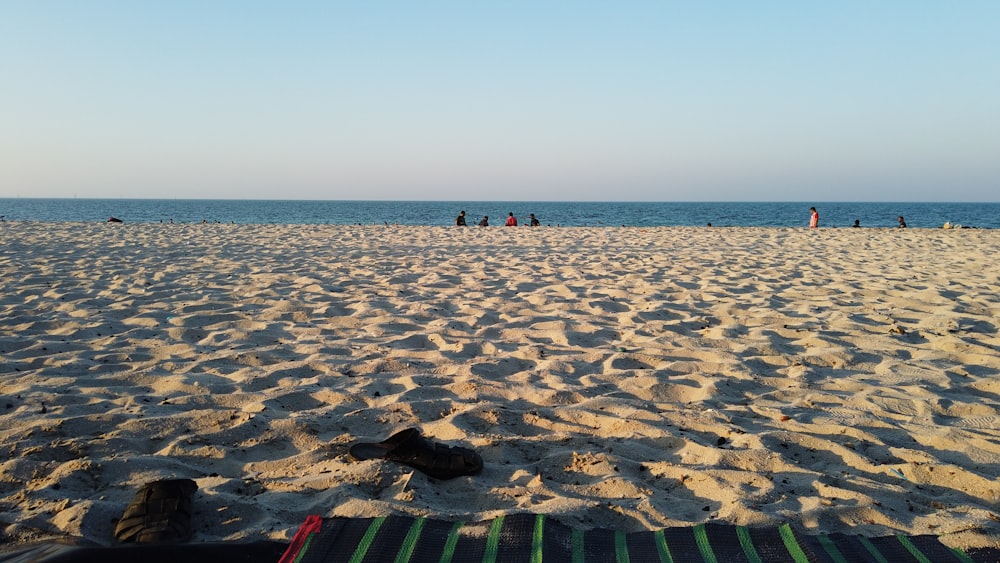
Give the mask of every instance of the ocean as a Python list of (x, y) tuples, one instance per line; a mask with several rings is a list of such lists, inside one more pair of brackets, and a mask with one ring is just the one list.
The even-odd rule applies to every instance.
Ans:
[(105, 221), (114, 216), (127, 223), (166, 223), (317, 224), (351, 225), (392, 224), (421, 226), (452, 225), (460, 210), (466, 210), (468, 223), (474, 226), (484, 215), (489, 216), (491, 225), (502, 225), (511, 211), (524, 224), (533, 212), (544, 226), (693, 226), (802, 227), (808, 224), (810, 207), (815, 206), (820, 214), (820, 227), (851, 227), (857, 219), (862, 227), (897, 227), (897, 216), (903, 215), (909, 227), (938, 228), (946, 223), (979, 228), (1000, 228), (1000, 203), (786, 202), (594, 202), (366, 201), (234, 200), (116, 199), (68, 199), (0, 198), (0, 215), (6, 221), (79, 222)]

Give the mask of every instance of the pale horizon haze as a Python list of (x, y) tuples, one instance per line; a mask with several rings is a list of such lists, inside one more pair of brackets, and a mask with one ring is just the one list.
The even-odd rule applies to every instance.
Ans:
[(1000, 1), (796, 2), (487, 2), (33, 1), (0, 1), (0, 197), (600, 201), (1000, 201)]

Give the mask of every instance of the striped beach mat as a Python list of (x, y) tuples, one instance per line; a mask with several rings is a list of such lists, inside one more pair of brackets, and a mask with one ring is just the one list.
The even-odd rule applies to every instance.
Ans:
[(575, 563), (580, 562), (665, 563), (864, 562), (898, 563), (905, 562), (997, 562), (998, 550), (964, 551), (947, 547), (934, 536), (893, 536), (870, 538), (840, 534), (820, 535), (800, 534), (787, 525), (774, 528), (756, 528), (719, 524), (710, 524), (627, 533), (608, 529), (578, 530), (541, 515), (513, 514), (488, 521), (467, 523), (401, 516), (367, 519), (310, 517), (300, 528), (282, 558), (280, 563), (376, 562), (415, 563), (482, 562)]

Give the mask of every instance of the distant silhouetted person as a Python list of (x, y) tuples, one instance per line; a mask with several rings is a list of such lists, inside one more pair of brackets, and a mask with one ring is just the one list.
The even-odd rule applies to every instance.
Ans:
[(465, 217), (466, 213), (463, 209), (457, 217), (455, 221), (456, 226), (465, 226), (467, 225)]
[(907, 228), (905, 221), (903, 216), (898, 216), (898, 228)]
[(478, 224), (479, 226), (484, 227), (488, 227), (489, 225), (488, 220), (488, 216), (483, 215), (483, 217)]
[(860, 226), (860, 220), (858, 219), (857, 218), (854, 222), (853, 227), (855, 228), (859, 228)]
[(810, 215), (809, 228), (818, 228), (819, 219), (819, 215), (815, 207), (810, 207)]
[(534, 213), (530, 213), (529, 225), (534, 227), (535, 226), (540, 226), (540, 221), (535, 217)]
[(514, 217), (513, 212), (510, 212), (508, 217), (506, 221), (506, 226), (517, 226), (517, 219)]

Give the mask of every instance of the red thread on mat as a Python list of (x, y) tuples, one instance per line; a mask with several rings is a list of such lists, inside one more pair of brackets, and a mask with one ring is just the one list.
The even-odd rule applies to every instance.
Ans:
[(297, 560), (299, 553), (308, 542), (311, 535), (320, 532), (322, 523), (322, 518), (317, 515), (309, 515), (298, 530), (293, 538), (291, 543), (280, 559), (278, 563), (292, 563)]

